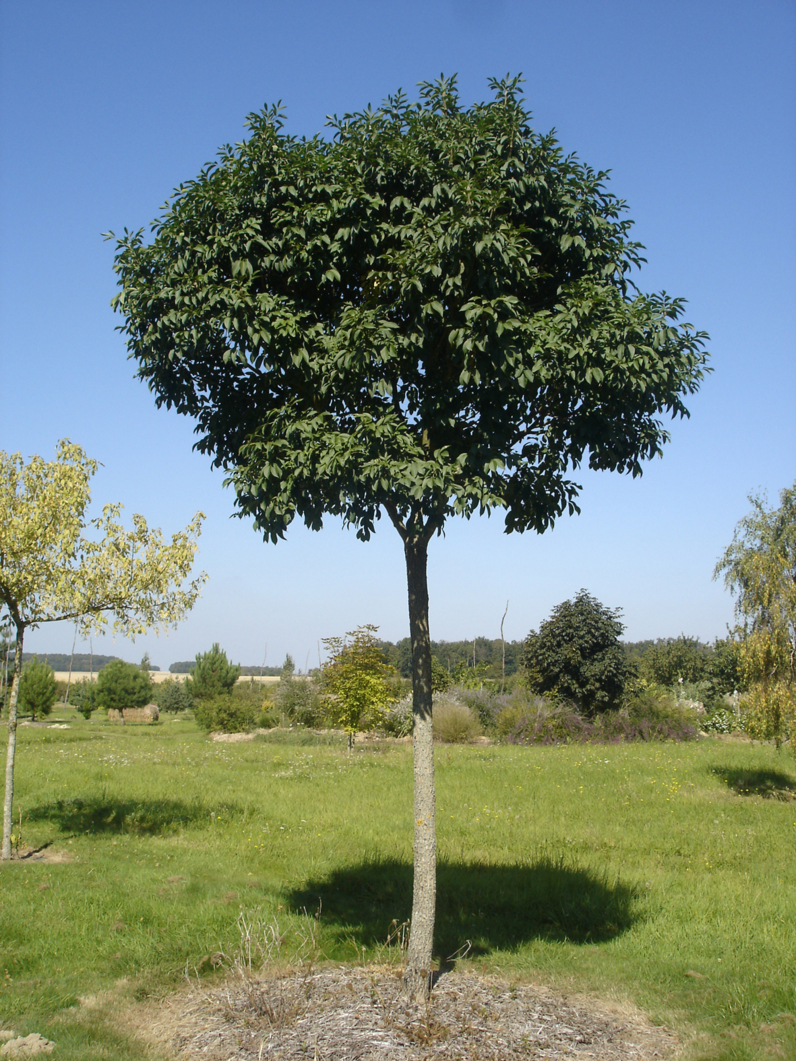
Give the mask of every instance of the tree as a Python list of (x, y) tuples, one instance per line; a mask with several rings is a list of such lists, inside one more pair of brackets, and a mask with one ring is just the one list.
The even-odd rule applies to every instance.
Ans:
[(369, 623), (346, 634), (344, 638), (336, 637), (322, 640), (331, 657), (323, 668), (322, 678), (326, 693), (326, 706), (329, 717), (348, 734), (348, 747), (352, 750), (355, 733), (373, 726), (379, 721), (392, 699), (386, 680), (390, 671), (376, 637), (378, 628)]
[(27, 662), (22, 670), (17, 705), (18, 710), (29, 710), (34, 721), (37, 713), (41, 715), (49, 715), (57, 698), (57, 689), (54, 672), (45, 662), (41, 662), (36, 657)]
[(687, 415), (684, 399), (704, 378), (704, 334), (681, 322), (683, 300), (637, 293), (628, 275), (642, 260), (640, 245), (631, 241), (624, 203), (606, 190), (607, 176), (564, 154), (554, 136), (534, 132), (516, 78), (491, 82), (494, 99), (462, 109), (453, 78), (422, 85), (418, 104), (399, 92), (380, 107), (330, 120), (331, 138), (298, 139), (285, 133), (278, 106), (248, 116), (249, 137), (178, 189), (146, 240), (141, 229), (118, 239), (114, 264), (121, 290), (114, 299), (130, 352), (157, 402), (196, 419), (197, 447), (228, 472), (239, 516), (250, 516), (266, 539), (277, 543), (296, 516), (318, 531), (325, 515), (338, 516), (366, 541), (385, 512), (402, 539), (406, 564), (412, 657), (415, 824), (413, 907), (405, 983), (412, 995), (425, 996), (431, 971), (436, 883), (436, 847), (427, 550), (449, 516), (504, 510), (506, 531), (545, 530), (564, 512), (576, 513), (579, 487), (569, 476), (581, 464), (640, 475), (642, 461), (659, 454), (668, 438), (658, 414)]
[(96, 684), (97, 690), (97, 703), (106, 709), (114, 709), (121, 712), (126, 708), (140, 708), (151, 702), (153, 694), (153, 684), (147, 672), (140, 666), (120, 660), (114, 660), (99, 671)]
[(692, 683), (697, 683), (706, 676), (711, 655), (710, 647), (700, 642), (698, 638), (683, 635), (677, 638), (659, 639), (644, 652), (639, 664), (639, 672), (642, 678), (665, 686), (671, 686), (681, 681)]
[(625, 653), (620, 640), (624, 627), (619, 617), (621, 611), (608, 609), (583, 588), (573, 600), (564, 602), (554, 608), (550, 618), (541, 624), (538, 632), (532, 630), (525, 642), (523, 662), (531, 690), (540, 694), (553, 693), (573, 702), (585, 714), (591, 715), (616, 706), (622, 695), (628, 675)]
[(186, 680), (186, 688), (190, 696), (196, 701), (231, 694), (240, 674), (240, 666), (231, 664), (218, 643), (214, 643), (210, 651), (197, 654), (195, 665), (191, 672), (191, 677)]
[(746, 688), (747, 730), (761, 739), (775, 739), (778, 745), (789, 733), (792, 752), (796, 754), (796, 582), (796, 483), (781, 491), (779, 508), (767, 508), (765, 496), (753, 495), (748, 498), (754, 509), (737, 524), (732, 542), (716, 565), (714, 579), (723, 574), (725, 584), (736, 597), (735, 608), (738, 626), (740, 669)]
[(83, 633), (102, 630), (111, 615), (114, 630), (132, 637), (150, 628), (172, 626), (191, 608), (206, 576), (202, 574), (187, 584), (203, 516), (198, 512), (188, 527), (166, 543), (159, 529), (150, 529), (142, 515), (134, 514), (132, 530), (125, 530), (119, 521), (121, 505), (105, 505), (101, 515), (88, 521), (90, 482), (98, 463), (87, 457), (82, 448), (63, 439), (58, 445), (56, 461), (48, 462), (36, 455), (26, 464), (20, 454), (0, 453), (0, 626), (5, 618), (15, 629), (14, 682), (9, 699), (2, 852), (2, 859), (10, 859), (18, 696), (25, 631), (46, 623), (64, 620), (74, 621)]

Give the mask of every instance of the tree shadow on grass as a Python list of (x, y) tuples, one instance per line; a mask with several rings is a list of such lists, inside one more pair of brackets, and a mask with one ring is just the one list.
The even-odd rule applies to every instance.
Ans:
[(215, 817), (229, 819), (237, 815), (239, 809), (230, 805), (215, 806), (212, 810), (200, 803), (172, 799), (150, 800), (128, 800), (99, 796), (91, 798), (60, 799), (25, 811), (25, 818), (31, 822), (48, 822), (57, 827), (64, 833), (159, 835), (178, 832), (188, 826), (213, 825)]
[[(444, 861), (438, 865), (437, 892), (436, 950), (443, 964), (469, 943), (471, 956), (514, 947), (534, 939), (580, 943), (604, 942), (628, 930), (638, 918), (636, 888), (559, 860), (541, 859), (523, 864), (503, 865)], [(412, 888), (412, 865), (396, 860), (378, 860), (342, 869), (327, 877), (310, 881), (286, 897), (291, 910), (318, 913), (324, 925), (332, 925), (339, 939), (354, 939), (360, 948), (383, 945), (410, 916)]]
[(768, 799), (773, 799), (785, 802), (796, 799), (796, 781), (792, 776), (781, 771), (764, 769), (752, 769), (736, 767), (715, 766), (711, 768), (711, 773), (718, 777), (738, 795), (757, 796)]

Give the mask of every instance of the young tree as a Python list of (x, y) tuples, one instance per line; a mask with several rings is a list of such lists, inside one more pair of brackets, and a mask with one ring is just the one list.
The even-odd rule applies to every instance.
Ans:
[(620, 640), (624, 627), (619, 618), (619, 611), (606, 608), (585, 590), (581, 590), (572, 601), (566, 601), (554, 608), (551, 617), (541, 624), (538, 632), (532, 630), (525, 642), (523, 662), (531, 689), (538, 693), (555, 693), (573, 702), (580, 710), (589, 715), (614, 707), (621, 698), (628, 674), (625, 653)]
[(375, 725), (392, 699), (386, 679), (390, 671), (376, 637), (379, 628), (367, 623), (342, 637), (323, 639), (323, 644), (331, 656), (323, 669), (322, 678), (326, 693), (326, 704), (328, 716), (348, 734), (349, 751), (353, 748), (354, 736), (359, 730)]
[(122, 711), (126, 708), (140, 708), (151, 702), (153, 694), (153, 684), (147, 672), (140, 666), (120, 660), (114, 660), (101, 669), (97, 677), (97, 702), (102, 708)]
[(504, 510), (506, 531), (545, 530), (564, 512), (576, 512), (579, 487), (569, 476), (579, 464), (640, 475), (642, 461), (659, 454), (668, 438), (658, 414), (687, 415), (684, 399), (703, 379), (705, 335), (680, 322), (684, 302), (664, 295), (639, 295), (628, 278), (642, 251), (630, 238), (624, 203), (606, 191), (606, 176), (564, 154), (553, 136), (534, 132), (516, 78), (491, 82), (494, 99), (462, 109), (454, 78), (422, 85), (418, 104), (399, 93), (381, 107), (331, 120), (332, 138), (297, 139), (285, 133), (278, 106), (249, 116), (249, 140), (223, 150), (220, 159), (178, 190), (146, 241), (142, 229), (118, 239), (115, 266), (121, 290), (114, 300), (129, 349), (158, 403), (197, 419), (198, 448), (228, 471), (240, 516), (249, 515), (266, 539), (277, 542), (296, 516), (318, 531), (325, 515), (339, 516), (366, 541), (385, 512), (404, 543), (413, 662), (415, 874), (406, 984), (411, 994), (426, 995), (431, 970), (436, 880), (431, 661), (428, 617), (427, 550), (449, 516)]
[(231, 694), (240, 674), (240, 665), (232, 665), (218, 643), (214, 643), (210, 651), (197, 654), (195, 665), (191, 671), (191, 677), (185, 683), (188, 694), (196, 701)]
[(58, 444), (56, 461), (48, 462), (35, 455), (26, 465), (21, 455), (0, 452), (0, 621), (7, 619), (15, 630), (15, 677), (9, 700), (2, 852), (2, 859), (10, 859), (18, 697), (25, 631), (46, 623), (64, 620), (75, 621), (83, 633), (102, 630), (111, 615), (114, 629), (131, 637), (148, 629), (174, 625), (193, 606), (206, 575), (186, 584), (192, 565), (203, 515), (198, 512), (189, 526), (166, 543), (159, 529), (149, 529), (143, 516), (133, 515), (133, 529), (126, 531), (119, 521), (120, 504), (105, 505), (101, 515), (89, 521), (90, 481), (98, 465), (78, 446), (64, 440)]
[(789, 732), (791, 749), (796, 754), (796, 483), (781, 491), (779, 508), (767, 508), (765, 497), (749, 496), (754, 509), (737, 524), (733, 540), (715, 568), (714, 578), (724, 575), (725, 584), (736, 597), (735, 610), (739, 626), (741, 674), (747, 689), (748, 729), (762, 739), (775, 739), (778, 745)]
[(48, 664), (40, 661), (36, 657), (25, 664), (22, 670), (17, 703), (17, 710), (30, 711), (33, 721), (37, 714), (49, 715), (57, 698), (57, 690), (54, 672)]

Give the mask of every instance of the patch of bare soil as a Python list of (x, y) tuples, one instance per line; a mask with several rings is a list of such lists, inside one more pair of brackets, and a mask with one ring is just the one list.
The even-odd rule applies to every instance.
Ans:
[(14, 852), (11, 859), (1, 864), (12, 865), (16, 863), (28, 863), (32, 862), (54, 864), (71, 862), (73, 857), (69, 852), (55, 849), (49, 843), (37, 848), (33, 848), (23, 845), (18, 852)]
[(670, 1061), (678, 1054), (678, 1042), (671, 1032), (651, 1024), (641, 1013), (578, 997), (562, 997), (534, 986), (512, 985), (496, 979), (453, 973), (440, 977), (426, 1006), (409, 1005), (402, 996), (400, 977), (394, 968), (331, 967), (256, 978), (235, 976), (223, 987), (205, 991), (195, 988), (169, 999), (145, 1017), (150, 1036), (169, 1048), (177, 1059), (215, 1061), (427, 1061), (581, 1061)]

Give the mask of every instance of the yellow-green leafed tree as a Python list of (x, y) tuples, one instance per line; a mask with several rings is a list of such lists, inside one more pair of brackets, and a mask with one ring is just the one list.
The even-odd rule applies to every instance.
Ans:
[(714, 577), (723, 574), (725, 583), (736, 596), (736, 613), (741, 641), (741, 665), (744, 683), (748, 691), (745, 697), (747, 728), (751, 735), (760, 739), (775, 739), (778, 745), (789, 734), (791, 749), (796, 756), (796, 486), (781, 491), (779, 508), (767, 508), (764, 497), (750, 496), (753, 509), (736, 527), (734, 538), (717, 565)]
[(392, 700), (386, 679), (391, 669), (386, 663), (376, 638), (378, 628), (368, 624), (358, 628), (344, 637), (323, 639), (323, 644), (331, 656), (323, 669), (326, 710), (331, 720), (345, 730), (348, 735), (349, 749), (353, 747), (354, 733), (375, 726)]
[(204, 573), (189, 581), (204, 514), (198, 512), (185, 530), (177, 533), (167, 543), (159, 529), (150, 529), (142, 515), (134, 514), (130, 531), (120, 523), (121, 504), (106, 504), (100, 516), (89, 520), (90, 481), (98, 466), (79, 446), (62, 439), (53, 462), (34, 455), (26, 464), (21, 455), (0, 451), (0, 621), (8, 622), (15, 631), (14, 678), (8, 703), (8, 734), (3, 821), (2, 859), (10, 859), (18, 698), (25, 631), (49, 622), (73, 620), (82, 632), (99, 631), (111, 620), (114, 631), (130, 636), (176, 624), (193, 606), (205, 577)]

